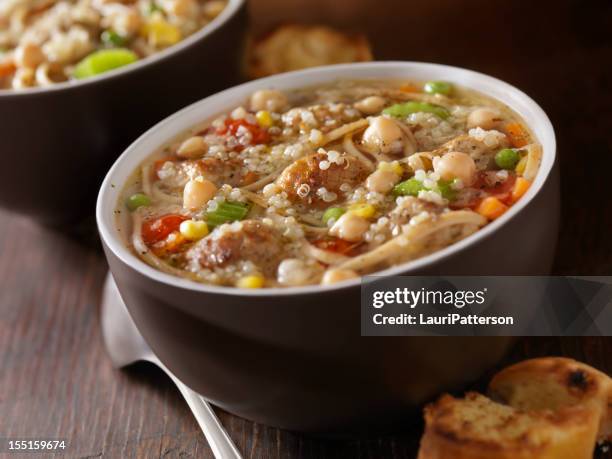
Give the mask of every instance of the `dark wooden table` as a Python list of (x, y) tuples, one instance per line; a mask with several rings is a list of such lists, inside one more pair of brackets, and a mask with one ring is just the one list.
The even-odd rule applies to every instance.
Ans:
[[(556, 128), (562, 170), (563, 214), (555, 270), (556, 274), (612, 275), (612, 109), (612, 81), (610, 68), (612, 55), (612, 17), (610, 1), (509, 2), (476, 0), (461, 2), (447, 0), (396, 2), (390, 0), (321, 2), (306, 0), (287, 2), (258, 0), (252, 6), (257, 31), (286, 18), (314, 22), (323, 18), (339, 27), (368, 32), (379, 58), (433, 61), (459, 65), (484, 71), (521, 87), (544, 107)], [(39, 228), (24, 218), (0, 212), (0, 437), (35, 437), (66, 438), (70, 444), (67, 457), (211, 457), (211, 452), (188, 409), (167, 377), (150, 365), (140, 364), (126, 371), (113, 370), (105, 353), (99, 330), (98, 306), (107, 265), (92, 235), (86, 243)], [(371, 458), (413, 458), (418, 447), (419, 429), (398, 426), (399, 434), (332, 440), (309, 437), (263, 426), (220, 412), (220, 418), (246, 458), (321, 458), (344, 457)], [(531, 338), (519, 343), (508, 361), (543, 355), (573, 356), (612, 374), (612, 338)]]

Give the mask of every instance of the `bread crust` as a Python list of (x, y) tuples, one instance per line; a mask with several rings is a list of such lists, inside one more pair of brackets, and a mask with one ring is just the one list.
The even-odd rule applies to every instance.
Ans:
[(326, 26), (287, 24), (278, 27), (260, 39), (250, 44), (248, 53), (247, 72), (249, 77), (258, 78), (274, 74), (316, 66), (350, 62), (369, 61), (373, 59), (370, 45), (366, 37), (360, 34), (346, 34)]
[[(425, 408), (426, 429), (421, 441), (418, 459), (591, 459), (595, 446), (595, 440), (599, 419), (596, 411), (588, 407), (567, 407), (557, 411), (525, 412), (498, 404), (480, 394), (468, 393), (464, 399), (457, 399), (449, 395), (442, 396), (437, 402)], [(482, 416), (472, 422), (467, 414), (470, 410), (479, 412)], [(483, 429), (482, 425), (489, 426)]]
[(612, 380), (609, 376), (598, 370), (583, 363), (568, 358), (552, 357), (527, 360), (508, 367), (496, 374), (490, 383), (488, 393), (495, 400), (522, 410), (558, 410), (565, 407), (578, 406), (590, 406), (599, 412), (600, 419), (598, 433), (598, 439), (602, 441), (612, 439)]

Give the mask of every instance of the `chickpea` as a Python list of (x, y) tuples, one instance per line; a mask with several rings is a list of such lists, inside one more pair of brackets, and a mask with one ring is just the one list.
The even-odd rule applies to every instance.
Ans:
[(475, 110), (470, 113), (467, 119), (467, 126), (469, 129), (479, 127), (483, 129), (488, 130), (495, 128), (501, 120), (500, 114), (496, 111), (492, 109), (486, 108), (480, 108)]
[(119, 35), (123, 36), (130, 37), (134, 35), (140, 31), (141, 25), (141, 17), (135, 9), (131, 9), (114, 16), (112, 22), (112, 27)]
[(404, 136), (403, 132), (394, 120), (381, 116), (373, 118), (370, 122), (370, 126), (364, 132), (362, 140), (365, 147), (371, 151), (377, 151), (383, 153), (399, 152), (403, 148)]
[(191, 159), (199, 157), (203, 155), (207, 150), (208, 146), (204, 140), (201, 136), (193, 136), (183, 141), (177, 150), (176, 155), (182, 158)]
[(35, 71), (30, 68), (18, 68), (13, 77), (11, 85), (15, 89), (20, 89), (34, 86), (35, 82)]
[(26, 43), (17, 47), (15, 51), (15, 63), (18, 67), (22, 67), (34, 69), (39, 65), (45, 60), (45, 56), (39, 46), (33, 43)]
[(253, 111), (266, 110), (274, 112), (280, 112), (285, 108), (288, 102), (286, 97), (282, 92), (274, 90), (265, 90), (259, 90), (253, 93), (250, 99), (250, 109)]
[(394, 186), (400, 179), (400, 177), (395, 171), (379, 169), (372, 173), (366, 180), (366, 186), (368, 190), (379, 193), (385, 194), (391, 190)]
[(384, 108), (386, 101), (383, 97), (377, 96), (369, 96), (359, 101), (354, 104), (355, 108), (356, 108), (363, 113), (368, 115), (372, 115), (380, 112)]
[(328, 285), (333, 284), (338, 282), (355, 278), (360, 277), (355, 271), (348, 269), (333, 269), (333, 268), (326, 271), (323, 276), (321, 284)]
[(215, 194), (218, 188), (213, 183), (200, 177), (189, 181), (188, 181), (184, 188), (183, 195), (183, 208), (194, 210), (203, 207)]
[(333, 235), (345, 240), (353, 242), (361, 241), (365, 232), (369, 229), (370, 225), (369, 221), (362, 217), (358, 216), (351, 212), (347, 212), (340, 217), (334, 224), (329, 231), (331, 235)]
[(277, 273), (277, 279), (282, 285), (296, 286), (308, 284), (313, 277), (314, 273), (312, 267), (307, 265), (305, 262), (299, 259), (292, 258), (283, 260), (279, 265)]
[(469, 186), (474, 182), (476, 174), (476, 166), (474, 160), (467, 154), (460, 152), (449, 152), (442, 156), (434, 158), (433, 163), (434, 171), (438, 173), (443, 180), (451, 180), (456, 178), (461, 180), (464, 185)]

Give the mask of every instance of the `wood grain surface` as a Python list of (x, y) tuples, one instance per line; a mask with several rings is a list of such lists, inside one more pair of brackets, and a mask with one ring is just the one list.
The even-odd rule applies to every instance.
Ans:
[[(545, 108), (557, 131), (562, 175), (563, 212), (555, 270), (556, 274), (612, 275), (612, 108), (612, 33), (612, 3), (608, 1), (509, 2), (475, 0), (460, 2), (448, 0), (395, 2), (390, 0), (290, 1), (256, 0), (250, 6), (256, 32), (283, 21), (327, 22), (349, 30), (365, 32), (371, 38), (377, 58), (419, 60), (459, 65), (489, 73), (522, 88)], [(124, 372), (113, 369), (106, 355), (100, 335), (98, 314), (101, 288), (107, 268), (90, 224), (79, 238), (70, 238), (34, 225), (25, 218), (0, 212), (0, 437), (65, 438), (69, 445), (65, 457), (130, 458), (134, 457), (209, 458), (213, 456), (187, 407), (167, 377), (151, 365), (139, 364)], [(415, 458), (420, 430), (399, 425), (397, 434), (354, 438), (325, 439), (277, 430), (220, 412), (220, 418), (246, 458)], [(612, 338), (530, 338), (520, 342), (507, 362), (535, 356), (560, 355), (575, 357), (612, 374)], [(598, 452), (598, 457), (612, 457), (611, 453)]]

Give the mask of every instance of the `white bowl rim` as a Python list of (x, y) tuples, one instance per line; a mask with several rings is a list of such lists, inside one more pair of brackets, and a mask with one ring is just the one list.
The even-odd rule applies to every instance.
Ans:
[[(225, 110), (231, 110), (229, 103), (233, 95), (240, 94), (243, 101), (256, 89), (280, 87), (298, 89), (305, 86), (290, 83), (297, 79), (311, 79), (330, 82), (341, 79), (368, 80), (370, 73), (381, 72), (391, 78), (410, 78), (411, 73), (422, 73), (449, 74), (447, 80), (458, 83), (457, 79), (467, 79), (479, 87), (473, 88), (490, 97), (499, 98), (492, 95), (482, 87), (495, 87), (500, 92), (526, 105), (538, 120), (538, 126), (529, 125), (534, 133), (539, 129), (542, 134), (536, 139), (543, 145), (543, 156), (538, 174), (526, 194), (502, 216), (466, 238), (458, 242), (426, 256), (372, 274), (378, 276), (407, 275), (459, 252), (492, 234), (520, 213), (541, 189), (552, 171), (556, 158), (556, 143), (554, 130), (548, 117), (538, 104), (523, 92), (503, 81), (475, 71), (446, 65), (404, 61), (389, 61), (345, 64), (319, 67), (280, 74), (252, 81), (233, 87), (201, 100), (177, 112), (151, 128), (129, 146), (115, 162), (107, 174), (101, 186), (96, 207), (96, 220), (102, 240), (119, 260), (142, 275), (159, 283), (196, 292), (255, 297), (313, 294), (354, 287), (361, 283), (362, 278), (353, 279), (330, 285), (312, 285), (296, 287), (280, 287), (257, 289), (244, 289), (200, 283), (164, 273), (143, 262), (124, 245), (114, 228), (114, 211), (125, 180), (118, 183), (114, 177), (120, 173), (126, 158), (139, 154), (134, 169), (152, 150), (140, 151), (143, 143), (162, 129), (174, 126), (182, 126), (176, 132), (186, 131), (196, 123), (185, 124), (181, 121), (190, 114), (201, 114), (200, 120), (204, 120), (221, 112), (207, 113), (206, 107), (213, 104), (226, 105)], [(159, 147), (172, 138), (168, 137), (154, 143)], [(501, 102), (523, 115), (513, 106), (502, 100)], [(124, 174), (126, 180), (133, 172), (132, 168)], [(473, 87), (461, 80), (461, 86)]]
[(21, 90), (9, 89), (0, 89), (0, 98), (19, 97), (23, 97), (71, 89), (93, 84), (101, 81), (115, 78), (127, 73), (136, 71), (153, 64), (171, 55), (182, 51), (208, 36), (218, 29), (233, 16), (247, 0), (228, 0), (228, 3), (222, 12), (209, 23), (196, 32), (190, 35), (176, 44), (157, 52), (134, 63), (109, 71), (96, 76), (80, 80), (74, 80), (58, 83), (43, 87), (34, 87)]

